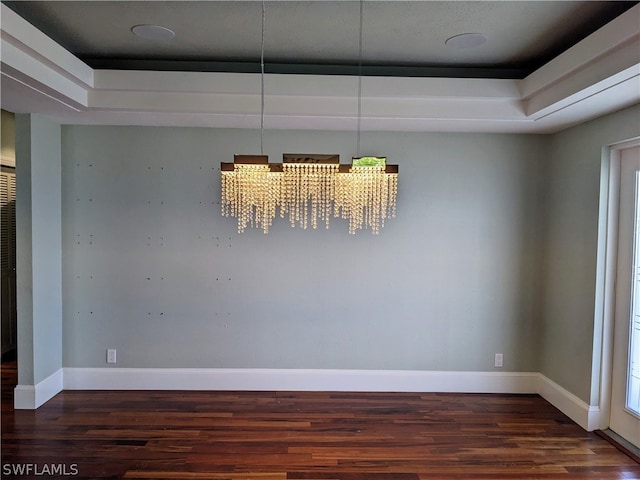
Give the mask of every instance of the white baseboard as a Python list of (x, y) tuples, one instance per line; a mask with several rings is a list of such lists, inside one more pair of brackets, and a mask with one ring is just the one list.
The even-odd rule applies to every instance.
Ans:
[(69, 390), (243, 390), (266, 391), (337, 391), (424, 392), (539, 394), (586, 430), (591, 431), (600, 427), (600, 407), (591, 406), (544, 375), (534, 372), (464, 372), (397, 370), (279, 369), (127, 368), (63, 368), (35, 386), (18, 385), (15, 390), (15, 409), (35, 409), (64, 389)]
[(538, 389), (537, 393), (587, 431), (592, 431), (600, 428), (600, 406), (591, 406), (573, 394), (545, 376), (540, 373), (538, 383)]
[(16, 385), (14, 392), (14, 409), (36, 409), (62, 391), (63, 387), (64, 373), (63, 369), (60, 369), (34, 386), (28, 385)]
[(353, 391), (437, 392), (492, 393), (536, 393), (539, 374), (530, 372), (459, 372), (392, 370), (339, 370), (303, 369), (187, 369), (125, 368), (64, 368), (64, 388), (70, 390), (145, 390), (149, 389), (170, 390), (242, 390)]

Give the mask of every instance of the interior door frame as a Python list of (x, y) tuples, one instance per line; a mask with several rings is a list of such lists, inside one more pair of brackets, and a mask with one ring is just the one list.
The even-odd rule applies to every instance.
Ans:
[(598, 250), (597, 257), (593, 360), (592, 391), (592, 400), (595, 396), (600, 409), (599, 428), (603, 430), (609, 427), (611, 408), (614, 344), (615, 289), (618, 249), (618, 220), (619, 208), (621, 152), (626, 149), (640, 146), (640, 136), (612, 144), (603, 148), (601, 170), (599, 219), (598, 226)]

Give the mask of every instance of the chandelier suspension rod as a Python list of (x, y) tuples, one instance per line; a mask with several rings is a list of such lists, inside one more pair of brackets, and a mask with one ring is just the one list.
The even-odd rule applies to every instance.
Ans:
[(265, 80), (264, 82), (265, 72), (264, 54), (265, 48), (265, 25), (266, 15), (265, 0), (262, 0), (261, 32), (261, 55), (260, 59), (261, 73), (261, 111), (260, 134), (260, 151), (262, 156), (264, 154), (264, 150), (263, 146), (264, 142), (264, 122), (265, 100)]
[(361, 150), (360, 146), (361, 142), (361, 123), (362, 101), (362, 67), (363, 45), (363, 5), (364, 1), (360, 0), (359, 5), (359, 31), (358, 54), (358, 97), (357, 110), (358, 108), (357, 117), (357, 147), (356, 151), (359, 158), (361, 155)]

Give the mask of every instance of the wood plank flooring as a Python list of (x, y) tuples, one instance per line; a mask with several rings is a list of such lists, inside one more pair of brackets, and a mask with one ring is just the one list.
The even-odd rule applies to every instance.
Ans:
[(13, 411), (12, 388), (15, 383), (15, 363), (2, 366), (2, 478), (55, 478), (44, 476), (6, 476), (8, 465), (31, 463), (42, 469), (49, 465), (65, 465), (69, 474), (75, 465), (76, 478), (259, 480), (308, 480), (555, 479), (640, 479), (640, 465), (594, 434), (586, 432), (537, 395), (291, 392), (100, 392), (70, 391), (61, 393), (36, 411)]

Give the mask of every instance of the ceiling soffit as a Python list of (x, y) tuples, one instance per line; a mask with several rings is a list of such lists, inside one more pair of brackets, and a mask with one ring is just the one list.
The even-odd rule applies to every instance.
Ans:
[[(366, 130), (552, 132), (640, 101), (640, 6), (637, 5), (521, 80), (515, 79), (451, 78), (441, 77), (409, 78), (374, 76), (362, 78), (362, 128)], [(3, 91), (2, 108), (12, 111), (43, 113), (62, 123), (170, 125), (257, 128), (260, 124), (260, 75), (249, 73), (146, 71), (134, 70), (96, 70), (42, 33), (2, 4), (2, 87)], [(356, 129), (357, 77), (345, 75), (290, 75), (268, 74), (265, 79), (265, 128)]]

